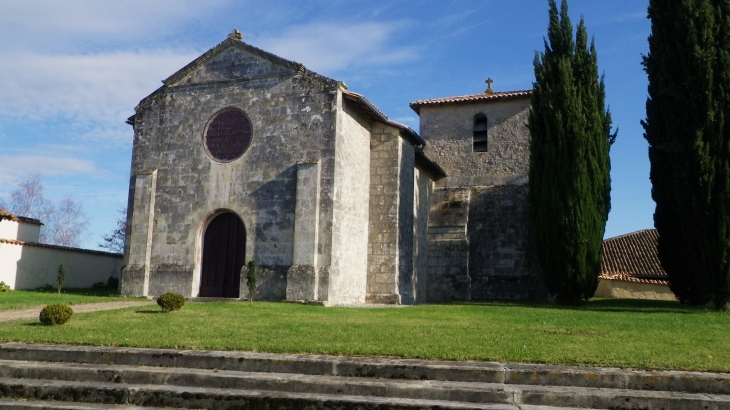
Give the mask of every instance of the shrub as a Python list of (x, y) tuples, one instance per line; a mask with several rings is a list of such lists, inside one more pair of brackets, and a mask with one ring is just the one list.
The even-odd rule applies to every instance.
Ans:
[(180, 294), (171, 292), (160, 295), (157, 300), (157, 303), (164, 311), (169, 312), (173, 311), (178, 310), (183, 306), (185, 302), (185, 298)]
[(5, 284), (5, 282), (4, 281), (0, 281), (0, 292), (8, 292), (11, 290), (9, 285)]
[(53, 325), (64, 324), (69, 322), (74, 312), (68, 305), (64, 304), (52, 304), (54, 305), (49, 305), (43, 308), (39, 316), (40, 322), (45, 325)]
[(108, 285), (104, 282), (97, 282), (93, 284), (92, 283), (92, 288), (97, 289), (102, 288), (106, 288), (107, 286)]
[(107, 283), (107, 285), (109, 288), (118, 289), (119, 285), (119, 278), (109, 277)]
[(257, 266), (255, 260), (251, 260), (248, 264), (247, 275), (246, 274), (247, 280), (247, 286), (249, 291), (250, 299), (250, 303), (252, 303), (256, 288), (257, 284), (257, 278), (256, 274)]
[(58, 273), (56, 281), (59, 296), (61, 292), (61, 288), (65, 280), (65, 277), (66, 273), (65, 268), (63, 264), (60, 264), (58, 268)]

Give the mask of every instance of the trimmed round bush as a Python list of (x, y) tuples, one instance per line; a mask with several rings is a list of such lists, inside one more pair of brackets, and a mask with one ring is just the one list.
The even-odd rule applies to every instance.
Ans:
[(43, 308), (39, 316), (40, 322), (45, 325), (57, 325), (64, 324), (69, 322), (74, 312), (68, 305), (64, 304), (52, 304), (54, 305), (49, 305)]
[(185, 298), (180, 294), (171, 292), (160, 295), (157, 300), (157, 303), (164, 311), (169, 312), (181, 309), (185, 302)]

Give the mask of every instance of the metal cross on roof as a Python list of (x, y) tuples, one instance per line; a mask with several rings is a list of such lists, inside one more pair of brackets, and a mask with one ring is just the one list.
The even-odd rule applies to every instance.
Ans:
[(493, 79), (489, 78), (484, 82), (488, 85), (487, 91), (486, 89), (485, 93), (488, 94), (493, 94), (494, 92), (491, 87), (491, 86), (494, 81)]

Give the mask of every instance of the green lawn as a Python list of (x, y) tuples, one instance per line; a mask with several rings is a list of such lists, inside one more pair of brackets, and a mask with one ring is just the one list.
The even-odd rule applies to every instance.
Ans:
[(90, 313), (75, 316), (70, 323), (62, 326), (47, 327), (31, 321), (0, 323), (0, 340), (43, 343), (237, 350), (248, 351), (380, 356), (441, 359), (610, 366), (656, 369), (677, 369), (730, 372), (730, 313), (713, 311), (709, 308), (686, 308), (675, 302), (638, 301), (599, 299), (579, 308), (565, 308), (547, 304), (487, 303), (428, 305), (396, 309), (361, 309), (329, 308), (282, 303), (188, 303), (178, 313), (162, 313), (156, 306)]
[(93, 289), (62, 289), (60, 296), (56, 290), (16, 290), (0, 293), (0, 311), (8, 309), (17, 309), (59, 303), (73, 304), (86, 303), (105, 302), (117, 300), (136, 300), (134, 299), (119, 297), (109, 297), (110, 294), (118, 292), (117, 290), (109, 288)]

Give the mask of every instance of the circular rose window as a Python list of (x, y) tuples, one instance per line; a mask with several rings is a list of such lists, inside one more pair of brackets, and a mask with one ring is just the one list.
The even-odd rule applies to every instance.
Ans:
[(251, 142), (252, 134), (252, 127), (248, 118), (244, 112), (236, 108), (226, 108), (216, 113), (209, 121), (204, 134), (204, 143), (207, 151), (212, 158), (218, 161), (225, 162), (233, 161), (241, 156), (248, 148)]

